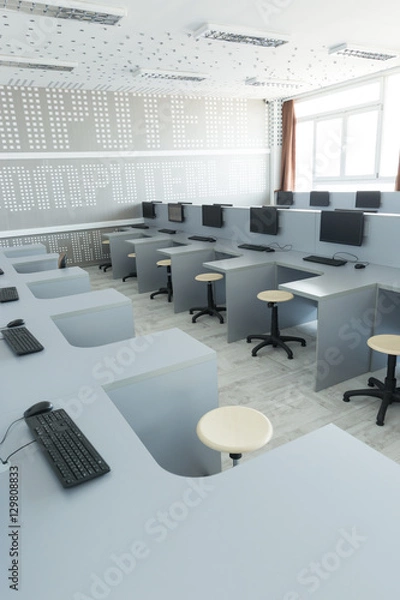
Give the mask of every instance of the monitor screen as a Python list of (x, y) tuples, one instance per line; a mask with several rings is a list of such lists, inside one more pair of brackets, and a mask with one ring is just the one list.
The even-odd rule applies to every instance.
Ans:
[(278, 231), (278, 209), (274, 206), (264, 206), (260, 207), (250, 207), (250, 231), (254, 233), (258, 233), (272, 235), (277, 235)]
[(341, 244), (356, 246), (361, 246), (363, 241), (364, 215), (362, 211), (357, 212), (353, 211), (321, 211), (320, 232), (320, 241)]
[(175, 222), (180, 223), (184, 221), (183, 207), (182, 204), (174, 203), (169, 203), (168, 206), (168, 220), (172, 222)]
[(278, 206), (289, 206), (294, 204), (293, 193), (292, 191), (278, 191), (277, 194), (277, 202), (276, 202)]
[(156, 217), (154, 204), (151, 202), (142, 202), (142, 214), (143, 218), (147, 218), (151, 219)]
[(330, 195), (329, 191), (311, 191), (310, 194), (310, 206), (329, 206), (330, 202)]
[(221, 228), (223, 224), (222, 215), (222, 209), (221, 205), (202, 205), (202, 225), (210, 227)]
[(375, 209), (379, 208), (381, 204), (381, 191), (356, 191), (356, 201), (355, 206), (358, 208), (362, 208), (369, 209), (367, 208)]

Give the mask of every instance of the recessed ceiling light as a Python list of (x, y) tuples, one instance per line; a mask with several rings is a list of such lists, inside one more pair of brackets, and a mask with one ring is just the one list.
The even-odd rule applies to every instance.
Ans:
[(116, 25), (122, 17), (126, 15), (126, 9), (117, 7), (108, 7), (104, 5), (98, 5), (76, 0), (64, 0), (60, 2), (39, 2), (24, 0), (0, 0), (0, 8), (28, 13), (34, 15), (67, 19), (106, 25)]
[(282, 80), (276, 79), (260, 80), (256, 77), (252, 77), (245, 80), (245, 85), (254, 86), (258, 86), (271, 87), (285, 89), (298, 89), (306, 85), (300, 81)]
[(20, 68), (35, 69), (70, 72), (76, 67), (78, 66), (78, 63), (65, 62), (61, 61), (52, 61), (30, 58), (14, 56), (8, 56), (0, 55), (0, 66), (7, 67)]
[(206, 23), (192, 34), (197, 39), (202, 37), (207, 39), (251, 45), (262, 47), (277, 47), (283, 45), (289, 41), (288, 37), (280, 34), (270, 33), (249, 29), (211, 24)]
[(132, 72), (133, 77), (139, 77), (146, 80), (171, 80), (175, 81), (198, 82), (204, 81), (207, 77), (205, 74), (189, 72), (178, 71), (158, 70), (153, 70), (141, 69), (139, 68)]
[(399, 55), (385, 51), (373, 49), (370, 49), (363, 47), (345, 43), (329, 48), (329, 54), (335, 54), (342, 55), (352, 57), (361, 58), (369, 60), (377, 60), (384, 61), (395, 58)]

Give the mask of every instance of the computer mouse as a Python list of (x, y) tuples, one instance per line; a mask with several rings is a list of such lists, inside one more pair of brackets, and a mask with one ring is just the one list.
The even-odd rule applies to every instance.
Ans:
[(51, 402), (47, 401), (42, 401), (33, 405), (27, 409), (25, 411), (23, 416), (26, 418), (34, 416), (40, 414), (50, 412), (53, 408), (53, 406)]
[(8, 328), (17, 327), (15, 326), (20, 326), (24, 325), (24, 320), (22, 319), (17, 319), (10, 321), (7, 325)]
[(357, 269), (363, 269), (367, 266), (366, 265), (361, 263), (358, 263), (354, 265), (354, 268)]

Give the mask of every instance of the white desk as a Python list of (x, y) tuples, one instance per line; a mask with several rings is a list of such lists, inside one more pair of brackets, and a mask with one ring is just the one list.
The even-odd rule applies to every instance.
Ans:
[[(8, 545), (3, 538), (0, 589), (1, 597), (7, 600), (17, 596), (22, 600), (92, 600), (100, 598), (155, 600), (162, 598), (201, 600), (205, 598), (303, 600), (313, 597), (317, 600), (397, 598), (397, 551), (400, 534), (397, 493), (400, 485), (400, 467), (333, 426), (326, 427), (218, 475), (202, 479), (183, 478), (168, 473), (159, 467), (112, 404), (102, 395), (82, 413), (80, 424), (107, 458), (112, 469), (109, 474), (71, 490), (62, 490), (38, 452), (18, 459), (20, 482), (20, 528), (18, 535), (21, 550), (18, 594), (7, 587)], [(8, 514), (2, 511), (1, 530), (7, 532)], [(4, 474), (0, 480), (1, 499), (5, 504)], [(114, 433), (112, 439), (104, 433), (111, 428)]]

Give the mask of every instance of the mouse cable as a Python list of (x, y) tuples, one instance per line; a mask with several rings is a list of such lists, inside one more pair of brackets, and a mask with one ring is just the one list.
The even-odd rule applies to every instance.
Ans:
[(24, 417), (20, 417), (12, 422), (8, 427), (1, 441), (0, 440), (0, 445), (3, 444), (8, 434), (8, 433), (13, 425), (19, 421), (24, 419)]
[(4, 462), (2, 458), (0, 458), (1, 463), (4, 465), (8, 463), (9, 458), (24, 448), (32, 444), (37, 442), (37, 440), (33, 440), (25, 444), (18, 448), (10, 454), (9, 454), (5, 460)]

